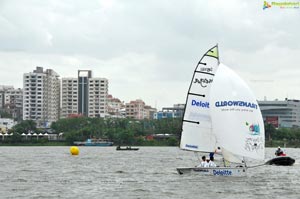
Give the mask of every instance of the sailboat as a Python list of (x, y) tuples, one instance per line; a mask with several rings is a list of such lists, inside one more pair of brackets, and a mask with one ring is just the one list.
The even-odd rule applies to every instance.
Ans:
[(264, 125), (262, 115), (256, 99), (252, 92), (245, 82), (231, 69), (219, 61), (219, 57), (218, 44), (207, 51), (199, 61), (194, 72), (187, 95), (185, 108), (182, 123), (182, 131), (180, 145), (180, 149), (195, 152), (202, 152), (207, 153), (214, 152), (216, 148), (221, 148), (224, 164), (217, 167), (183, 167), (177, 168), (178, 174), (193, 173), (198, 173), (210, 175), (233, 176), (244, 176), (247, 172), (247, 166), (246, 161), (250, 159), (257, 160), (264, 160), (265, 150)]

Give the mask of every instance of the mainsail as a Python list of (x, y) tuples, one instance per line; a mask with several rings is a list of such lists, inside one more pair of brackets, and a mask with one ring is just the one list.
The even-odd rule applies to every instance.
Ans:
[(210, 113), (210, 107), (211, 105), (209, 101), (210, 97), (210, 89), (216, 72), (219, 64), (218, 46), (215, 46), (206, 52), (203, 56), (198, 63), (193, 75), (192, 81), (191, 81), (187, 96), (185, 109), (183, 119), (182, 131), (180, 147), (182, 149), (194, 151), (210, 152), (215, 150), (215, 146), (216, 140), (215, 136), (212, 132), (212, 125)]
[(213, 132), (216, 136), (218, 145), (220, 145), (226, 153), (227, 158), (224, 156), (228, 161), (236, 162), (233, 160), (236, 156), (243, 157), (248, 157), (254, 159), (263, 160), (265, 152), (264, 141), (264, 125), (260, 109), (256, 99), (252, 92), (245, 82), (233, 71), (225, 65), (220, 64), (214, 78), (214, 82), (211, 87), (210, 97), (211, 113)]

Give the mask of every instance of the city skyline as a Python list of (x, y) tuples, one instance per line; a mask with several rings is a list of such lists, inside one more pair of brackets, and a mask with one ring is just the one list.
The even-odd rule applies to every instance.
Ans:
[(0, 43), (0, 84), (22, 88), (22, 75), (38, 66), (52, 69), (58, 73), (60, 78), (76, 76), (77, 70), (92, 70), (95, 76), (109, 79), (109, 93), (125, 101), (137, 99), (143, 99), (146, 103), (158, 109), (180, 103), (185, 103), (187, 90), (191, 80), (193, 71), (197, 63), (206, 51), (217, 43), (219, 44), (221, 62), (233, 69), (247, 82), (255, 94), (258, 100), (262, 100), (266, 96), (268, 100), (289, 98), (290, 99), (300, 99), (300, 94), (297, 90), (300, 84), (298, 78), (300, 71), (298, 66), (300, 49), (297, 35), (300, 33), (298, 23), (299, 9), (282, 9), (274, 7), (263, 10), (263, 1), (252, 2), (235, 0), (229, 1), (200, 2), (196, 1), (183, 2), (155, 1), (151, 2), (102, 0), (85, 2), (61, 1), (45, 1), (41, 2), (29, 1), (24, 2), (12, 1), (1, 1), (0, 6)]

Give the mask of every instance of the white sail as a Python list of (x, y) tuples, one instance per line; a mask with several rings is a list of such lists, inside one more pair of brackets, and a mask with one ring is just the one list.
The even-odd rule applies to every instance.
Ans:
[[(228, 151), (223, 147), (222, 150), (222, 155), (225, 160), (232, 163), (243, 163), (243, 157), (239, 157)], [(226, 162), (225, 163), (226, 165)]]
[(209, 152), (214, 151), (215, 147), (215, 137), (212, 133), (211, 119), (210, 114), (210, 106), (209, 100), (210, 92), (210, 88), (213, 81), (214, 76), (219, 64), (218, 49), (217, 45), (209, 50), (205, 54), (198, 63), (193, 75), (193, 76), (187, 96), (185, 110), (183, 118), (182, 132), (181, 139), (180, 148), (187, 150)]
[(241, 157), (247, 157), (260, 160), (264, 160), (264, 143), (264, 125), (260, 109), (256, 99), (250, 89), (242, 79), (234, 72), (223, 64), (220, 64), (214, 78), (214, 82), (212, 85), (210, 95), (211, 115), (213, 128), (213, 132), (216, 136), (217, 141), (219, 145), (231, 154)]

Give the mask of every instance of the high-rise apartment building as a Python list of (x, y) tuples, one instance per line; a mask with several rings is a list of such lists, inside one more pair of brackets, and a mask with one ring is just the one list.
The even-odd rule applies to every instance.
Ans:
[(59, 119), (60, 95), (60, 82), (59, 75), (51, 69), (46, 69), (44, 72), (43, 67), (36, 67), (35, 71), (23, 74), (23, 120), (32, 120), (36, 122), (38, 127), (42, 127), (46, 128), (50, 127), (51, 123)]
[(65, 118), (74, 115), (81, 115), (89, 117), (105, 117), (108, 112), (107, 106), (108, 86), (108, 80), (105, 78), (92, 78), (92, 71), (88, 70), (78, 70), (78, 78), (62, 78), (62, 97), (61, 118)]
[(61, 114), (61, 118), (65, 118), (71, 115), (77, 115), (78, 113), (78, 78), (62, 78), (62, 95)]

